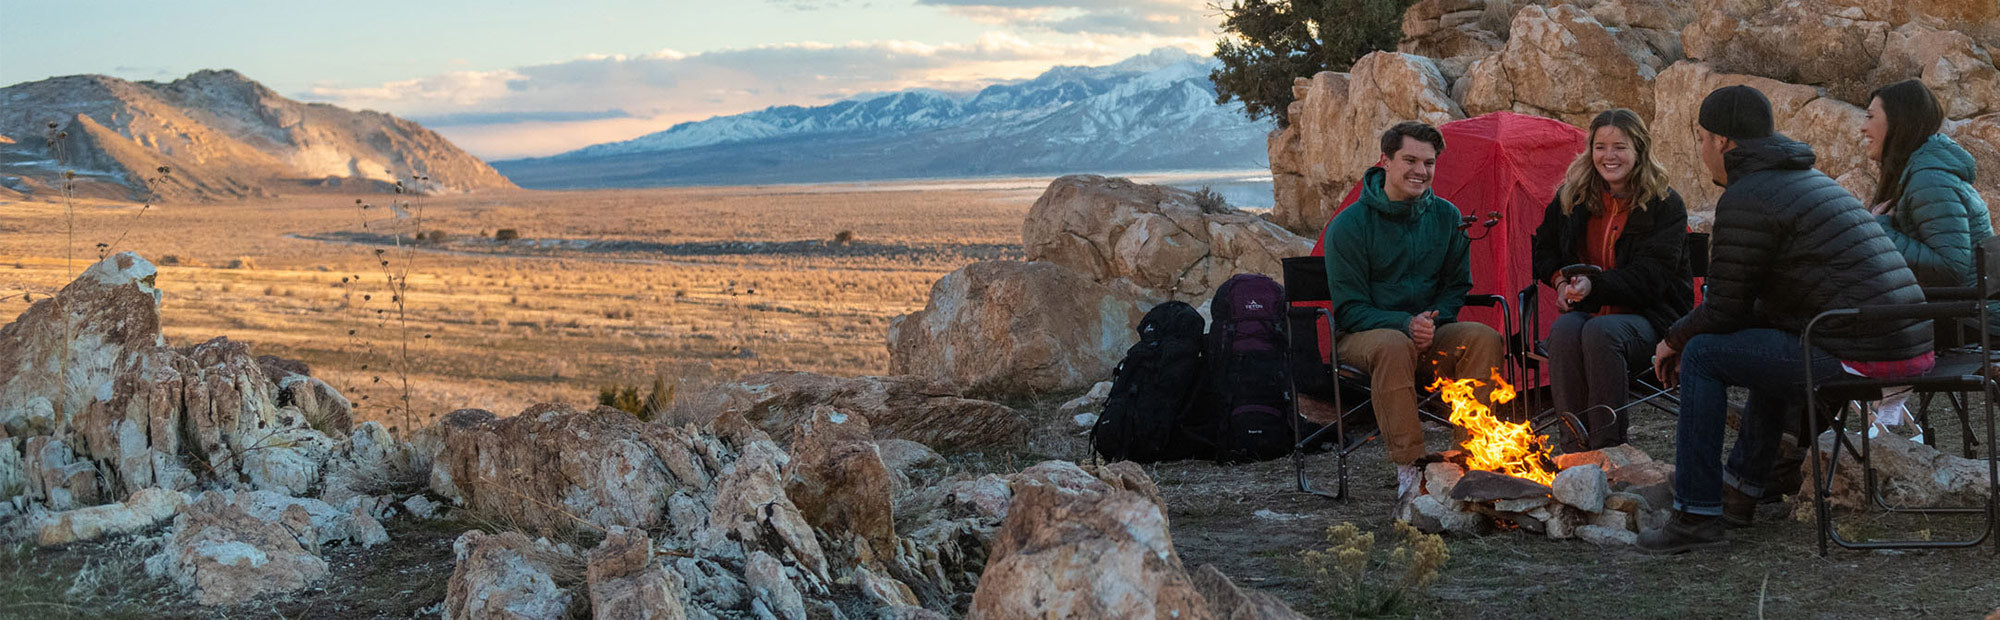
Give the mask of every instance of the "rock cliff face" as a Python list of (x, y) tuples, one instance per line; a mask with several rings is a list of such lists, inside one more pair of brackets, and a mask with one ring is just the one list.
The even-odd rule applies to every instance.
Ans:
[[(1699, 165), (1690, 128), (1701, 99), (1715, 87), (1747, 83), (1772, 99), (1779, 131), (1813, 145), (1820, 169), (1858, 195), (1868, 195), (1876, 185), (1875, 164), (1866, 159), (1858, 132), (1871, 89), (1905, 79), (1920, 79), (1937, 93), (1947, 112), (1946, 131), (1973, 152), (1980, 169), (1979, 186), (1990, 207), (2000, 205), (2000, 148), (1994, 147), (1994, 127), (2000, 126), (2000, 71), (1993, 62), (2000, 47), (2000, 5), (1986, 0), (1930, 0), (1905, 4), (1875, 0), (1802, 0), (1775, 3), (1752, 0), (1423, 0), (1405, 11), (1401, 54), (1377, 53), (1360, 60), (1349, 73), (1325, 73), (1294, 81), (1293, 124), (1270, 134), (1268, 142), (1275, 197), (1273, 220), (1302, 235), (1323, 228), (1338, 200), (1376, 158), (1373, 140), (1386, 126), (1405, 119), (1436, 123), (1502, 109), (1545, 116), (1582, 126), (1603, 109), (1627, 106), (1649, 119), (1659, 158), (1702, 228), (1718, 194)], [(1401, 79), (1383, 80), (1385, 67), (1406, 67)]]
[[(0, 184), (31, 194), (54, 190), (63, 170), (76, 170), (80, 192), (118, 198), (188, 201), (259, 196), (312, 187), (386, 188), (401, 180), (417, 191), (447, 192), (514, 187), (509, 180), (435, 133), (409, 121), (371, 111), (356, 112), (322, 104), (304, 104), (285, 98), (234, 71), (201, 71), (170, 83), (132, 82), (98, 75), (66, 76), (0, 88), (0, 133), (13, 141), (0, 144)], [(59, 149), (48, 141), (58, 135)]]

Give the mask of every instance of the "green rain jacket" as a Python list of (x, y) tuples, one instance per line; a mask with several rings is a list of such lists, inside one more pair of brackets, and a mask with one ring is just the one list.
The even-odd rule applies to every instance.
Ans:
[(1428, 191), (1411, 201), (1391, 202), (1384, 191), (1386, 171), (1378, 166), (1366, 171), (1359, 200), (1331, 220), (1323, 234), (1327, 277), (1336, 327), (1344, 334), (1384, 328), (1406, 331), (1413, 315), (1436, 309), (1438, 326), (1455, 321), (1466, 294), (1472, 289), (1468, 239), (1459, 229), (1461, 214), (1454, 205)]
[[(1903, 190), (1891, 212), (1877, 218), (1922, 285), (1929, 287), (1975, 286), (1975, 248), (1993, 234), (1993, 227), (1986, 204), (1974, 187), (1976, 169), (1973, 157), (1950, 137), (1940, 134), (1931, 137), (1910, 156), (1903, 173)], [(1990, 309), (1993, 332), (2000, 333), (2000, 305)]]

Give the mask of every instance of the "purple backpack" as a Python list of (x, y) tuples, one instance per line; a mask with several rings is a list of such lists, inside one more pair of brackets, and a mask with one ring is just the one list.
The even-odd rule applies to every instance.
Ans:
[(1215, 460), (1223, 462), (1265, 461), (1289, 453), (1295, 443), (1287, 352), (1288, 344), (1285, 316), (1287, 302), (1282, 284), (1259, 274), (1237, 274), (1220, 286), (1211, 304), (1211, 325), (1203, 352), (1209, 364), (1209, 396), (1214, 408), (1212, 433)]

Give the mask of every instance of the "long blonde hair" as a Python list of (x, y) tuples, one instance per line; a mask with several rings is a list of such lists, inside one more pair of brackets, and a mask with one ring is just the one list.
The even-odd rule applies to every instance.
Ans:
[[(1643, 210), (1648, 203), (1667, 196), (1669, 187), (1666, 171), (1652, 156), (1650, 134), (1643, 120), (1633, 111), (1623, 108), (1614, 108), (1601, 113), (1594, 118), (1589, 127), (1588, 139), (1593, 143), (1599, 129), (1609, 126), (1618, 128), (1632, 141), (1636, 157), (1629, 182), (1630, 203), (1634, 209)], [(1595, 169), (1592, 159), (1592, 147), (1587, 143), (1586, 149), (1576, 157), (1568, 168), (1559, 193), (1563, 215), (1571, 215), (1580, 203), (1590, 214), (1604, 210), (1603, 197), (1610, 193), (1610, 185)]]

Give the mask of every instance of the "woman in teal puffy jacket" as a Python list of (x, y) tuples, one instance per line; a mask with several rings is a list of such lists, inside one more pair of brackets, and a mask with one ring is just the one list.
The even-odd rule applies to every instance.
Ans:
[[(1986, 203), (1974, 187), (1975, 159), (1953, 139), (1940, 133), (1944, 118), (1943, 109), (1930, 89), (1917, 79), (1886, 85), (1872, 92), (1862, 133), (1867, 152), (1879, 164), (1878, 186), (1869, 204), (1923, 287), (1973, 286), (1975, 282), (1975, 248), (1994, 233)], [(1940, 348), (1978, 340), (1976, 321), (1970, 321), (1956, 329), (1940, 324), (1935, 336)], [(1895, 426), (1901, 417), (1901, 407), (1881, 407), (1876, 421)], [(2000, 305), (1992, 311), (2000, 316)]]

